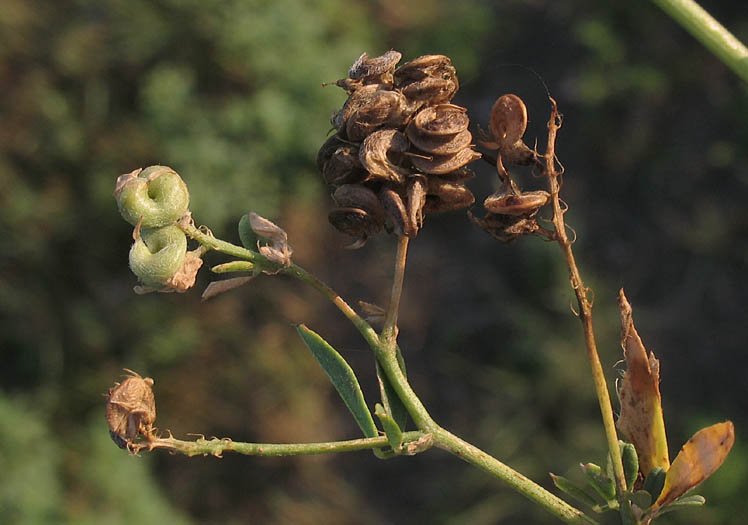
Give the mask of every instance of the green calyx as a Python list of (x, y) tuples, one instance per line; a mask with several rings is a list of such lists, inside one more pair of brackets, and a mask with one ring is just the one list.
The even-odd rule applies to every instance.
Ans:
[(189, 205), (189, 192), (185, 183), (175, 171), (165, 166), (152, 166), (142, 170), (137, 170), (122, 176), (118, 179), (115, 194), (121, 216), (132, 225), (136, 225), (141, 221), (142, 226), (148, 228), (156, 228), (168, 225), (174, 222), (184, 215)]
[(132, 271), (144, 285), (158, 288), (162, 286), (181, 269), (184, 262), (187, 246), (186, 234), (175, 225), (171, 225), (156, 229), (146, 229), (142, 230), (132, 246), (129, 255), (129, 263)]

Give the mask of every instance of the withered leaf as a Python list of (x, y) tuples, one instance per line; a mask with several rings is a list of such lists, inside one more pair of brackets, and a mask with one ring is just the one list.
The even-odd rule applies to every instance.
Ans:
[(695, 433), (683, 447), (676, 457), (666, 475), (664, 487), (653, 507), (658, 508), (664, 507), (711, 476), (722, 464), (734, 444), (734, 426), (732, 422), (726, 421), (702, 429)]
[(670, 465), (659, 387), (659, 362), (651, 352), (647, 352), (634, 326), (631, 307), (621, 289), (618, 300), (621, 312), (622, 330), (621, 342), (624, 352), (627, 369), (623, 375), (622, 384), (618, 393), (621, 405), (621, 412), (616, 425), (627, 440), (634, 444), (639, 460), (640, 470), (645, 476), (653, 467), (660, 467), (667, 471)]
[(204, 301), (223, 293), (244, 285), (250, 281), (256, 276), (245, 276), (210, 282), (201, 296), (201, 300)]

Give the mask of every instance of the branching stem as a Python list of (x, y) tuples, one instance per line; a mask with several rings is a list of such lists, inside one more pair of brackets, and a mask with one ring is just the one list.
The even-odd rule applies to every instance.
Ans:
[(583, 327), (585, 345), (592, 372), (594, 385), (600, 408), (609, 450), (613, 463), (617, 492), (621, 496), (627, 490), (622, 460), (620, 452), (611, 401), (604, 373), (597, 350), (592, 322), (592, 301), (589, 296), (590, 290), (584, 285), (573, 254), (572, 245), (567, 235), (564, 217), (565, 209), (561, 204), (559, 195), (561, 174), (556, 168), (555, 143), (557, 132), (561, 125), (561, 116), (558, 112), (556, 102), (551, 97), (552, 111), (548, 124), (548, 145), (544, 156), (545, 168), (545, 175), (548, 181), (553, 209), (553, 222), (555, 229), (555, 238), (559, 245), (569, 270), (571, 286), (576, 296), (579, 307), (578, 315)]

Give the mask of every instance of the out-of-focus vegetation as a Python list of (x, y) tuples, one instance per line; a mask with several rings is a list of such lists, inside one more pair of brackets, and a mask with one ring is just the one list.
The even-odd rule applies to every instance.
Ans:
[[(554, 521), (491, 478), (437, 451), (383, 462), (366, 453), (330, 457), (190, 459), (158, 453), (133, 459), (109, 441), (101, 396), (126, 366), (154, 378), (160, 428), (253, 441), (310, 441), (357, 437), (357, 428), (290, 325), (304, 320), (345, 354), (373, 400), (376, 387), (371, 356), (353, 330), (319, 297), (284, 279), (260, 278), (250, 286), (201, 305), (198, 294), (134, 296), (126, 260), (131, 231), (119, 218), (111, 193), (116, 175), (151, 164), (167, 164), (178, 170), (191, 188), (195, 219), (231, 239), (237, 219), (251, 209), (272, 217), (288, 230), (296, 258), (349, 298), (383, 303), (391, 269), (392, 242), (378, 238), (358, 252), (343, 251), (344, 240), (326, 224), (328, 200), (313, 158), (345, 93), (320, 84), (342, 77), (358, 54), (397, 49), (408, 59), (427, 52), (451, 55), (463, 85), (456, 99), (481, 123), (496, 96), (515, 91), (527, 101), (532, 122), (527, 137), (542, 136), (548, 109), (540, 74), (566, 115), (557, 150), (567, 170), (564, 189), (582, 270), (594, 289), (602, 358), (612, 378), (619, 353), (616, 290), (625, 285), (643, 341), (661, 359), (663, 400), (672, 453), (699, 427), (730, 417), (736, 424), (737, 442), (725, 466), (699, 491), (709, 500), (705, 509), (663, 517), (662, 523), (744, 524), (748, 422), (745, 339), (748, 256), (748, 88), (652, 5), (592, 2), (372, 1), (240, 1), (4, 0), (0, 8), (0, 359), (0, 523), (244, 523), (550, 523)], [(605, 445), (578, 326), (569, 309), (571, 294), (555, 246), (530, 239), (502, 247), (458, 214), (429, 219), (410, 252), (400, 333), (412, 382), (436, 420), (550, 488), (549, 470), (574, 478), (578, 461), (603, 461)], [(748, 40), (748, 14), (738, 1), (702, 3), (744, 41)], [(489, 167), (471, 186), (482, 197), (496, 184)]]

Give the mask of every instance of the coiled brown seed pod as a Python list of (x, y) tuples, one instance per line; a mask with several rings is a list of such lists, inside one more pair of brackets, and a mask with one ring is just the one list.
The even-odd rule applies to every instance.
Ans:
[(486, 210), (492, 213), (505, 215), (524, 216), (528, 217), (534, 215), (543, 206), (547, 204), (550, 199), (550, 195), (547, 191), (539, 190), (540, 191), (527, 192), (518, 194), (508, 191), (492, 195), (486, 198), (484, 202), (484, 206)]
[(501, 242), (508, 243), (513, 241), (522, 236), (534, 234), (541, 228), (535, 219), (513, 215), (504, 215), (488, 213), (483, 219), (479, 218), (468, 212), (469, 218), (482, 229)]
[(408, 120), (412, 111), (403, 95), (394, 91), (378, 90), (369, 101), (348, 117), (345, 130), (349, 141), (359, 142), (374, 131), (383, 127), (399, 128)]
[(344, 144), (336, 149), (335, 151), (327, 161), (322, 169), (323, 177), (328, 184), (335, 185), (351, 184), (364, 181), (370, 175), (364, 168), (359, 158), (359, 148), (354, 145), (348, 144)]
[(463, 167), (469, 163), (480, 158), (481, 154), (469, 148), (465, 148), (452, 155), (433, 155), (429, 157), (421, 156), (413, 156), (411, 159), (413, 166), (425, 173), (439, 175), (451, 172)]
[(395, 129), (385, 129), (373, 133), (366, 138), (360, 147), (359, 158), (363, 166), (369, 173), (369, 180), (377, 179), (397, 183), (403, 183), (410, 170), (398, 164), (402, 161), (403, 153), (409, 149), (409, 143), (405, 135)]
[(395, 70), (394, 79), (395, 85), (408, 99), (433, 104), (448, 102), (460, 88), (455, 69), (451, 64), (451, 59), (443, 55), (424, 55), (406, 63)]
[(526, 145), (522, 140), (527, 127), (528, 117), (526, 105), (519, 97), (513, 94), (506, 94), (498, 98), (490, 111), (489, 136), (480, 144), (485, 147), (498, 150), (504, 160), (511, 163), (523, 165), (532, 163), (535, 158), (535, 152)]
[(438, 213), (457, 210), (465, 208), (473, 204), (475, 200), (474, 196), (470, 190), (461, 183), (447, 180), (437, 177), (429, 177), (426, 200), (424, 211), (431, 213)]

